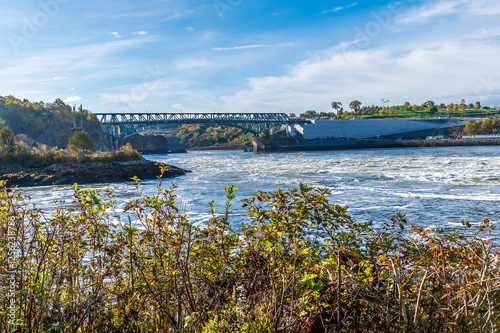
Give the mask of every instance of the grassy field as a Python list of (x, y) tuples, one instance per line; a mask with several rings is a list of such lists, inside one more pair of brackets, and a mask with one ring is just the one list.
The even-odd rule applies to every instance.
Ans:
[(445, 108), (441, 108), (436, 112), (432, 113), (428, 110), (408, 111), (400, 109), (395, 109), (391, 112), (382, 114), (377, 113), (371, 114), (351, 115), (348, 119), (352, 119), (356, 117), (364, 119), (396, 118), (445, 118), (449, 117), (454, 118), (483, 118), (495, 116), (500, 115), (500, 111), (496, 109), (467, 109), (463, 112), (447, 112)]

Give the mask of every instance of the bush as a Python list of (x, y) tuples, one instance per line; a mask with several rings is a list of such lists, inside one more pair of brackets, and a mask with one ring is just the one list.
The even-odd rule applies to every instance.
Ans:
[[(112, 191), (84, 190), (74, 187), (74, 202), (69, 208), (61, 206), (50, 219), (18, 192), (0, 191), (0, 267), (4, 276), (10, 271), (16, 272), (17, 286), (15, 296), (5, 291), (0, 299), (0, 331), (7, 332), (10, 300), (16, 297), (15, 314), (19, 331), (32, 332), (65, 331), (88, 332), (279, 332), (473, 332), (496, 331), (500, 323), (499, 292), (499, 252), (483, 237), (493, 228), (485, 219), (473, 234), (470, 223), (463, 222), (463, 229), (446, 233), (442, 230), (431, 231), (407, 226), (406, 218), (400, 214), (379, 228), (370, 222), (358, 223), (348, 215), (346, 207), (331, 205), (325, 197), (329, 191), (302, 185), (297, 189), (255, 193), (254, 197), (242, 200), (248, 211), (249, 221), (237, 230), (228, 221), (236, 187), (227, 187), (226, 211), (219, 214), (212, 208), (212, 217), (203, 225), (192, 225), (175, 205), (175, 186), (165, 189), (159, 183), (157, 195), (140, 195), (125, 206), (125, 216), (119, 216)], [(8, 278), (1, 279), (3, 290), (11, 289)], [(17, 255), (12, 261), (11, 247), (15, 248)]]

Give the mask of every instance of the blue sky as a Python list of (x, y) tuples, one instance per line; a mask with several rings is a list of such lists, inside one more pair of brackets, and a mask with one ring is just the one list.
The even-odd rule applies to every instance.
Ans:
[(48, 102), (61, 98), (71, 105), (80, 103), (93, 112), (266, 112), (300, 113), (308, 110), (329, 111), (332, 100), (347, 104), (356, 98), (365, 105), (380, 104), (381, 99), (389, 99), (392, 104), (420, 104), (430, 99), (437, 102), (458, 103), (463, 98), (472, 103), (479, 99), (485, 105), (500, 106), (500, 0), (482, 0), (324, 1), (174, 0), (19, 0), (3, 6), (0, 23), (0, 94)]

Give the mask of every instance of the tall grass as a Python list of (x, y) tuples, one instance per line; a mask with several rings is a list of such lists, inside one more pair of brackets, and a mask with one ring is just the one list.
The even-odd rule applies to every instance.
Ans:
[[(25, 196), (2, 189), (0, 193), (0, 262), (2, 291), (0, 298), (0, 332), (235, 332), (474, 332), (497, 331), (500, 319), (499, 296), (499, 252), (485, 237), (493, 229), (487, 219), (473, 232), (470, 223), (463, 222), (463, 229), (450, 232), (424, 230), (409, 226), (402, 214), (379, 227), (353, 220), (345, 207), (330, 204), (326, 198), (327, 190), (303, 185), (295, 189), (256, 193), (253, 197), (242, 200), (252, 221), (237, 229), (232, 226), (230, 210), (235, 198), (236, 187), (227, 187), (226, 211), (219, 213), (211, 207), (212, 217), (202, 225), (192, 225), (175, 205), (175, 186), (166, 189), (159, 181), (157, 195), (144, 195), (137, 183), (137, 197), (125, 206), (125, 215), (118, 213), (112, 190), (99, 191), (74, 187), (74, 200), (70, 206), (61, 204), (56, 213), (48, 217)], [(15, 295), (9, 296), (8, 270), (15, 271), (16, 282)], [(9, 303), (15, 298), (15, 326), (9, 323)]]

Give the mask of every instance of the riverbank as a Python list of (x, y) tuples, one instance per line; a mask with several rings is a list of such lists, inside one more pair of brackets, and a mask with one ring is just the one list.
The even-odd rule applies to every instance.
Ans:
[(96, 162), (65, 165), (55, 164), (47, 167), (39, 168), (25, 168), (18, 166), (3, 166), (0, 170), (0, 181), (5, 181), (7, 187), (17, 186), (22, 187), (44, 186), (72, 184), (76, 183), (81, 184), (110, 183), (126, 181), (130, 181), (132, 177), (136, 176), (140, 179), (154, 179), (161, 175), (161, 166), (166, 168), (162, 178), (170, 178), (184, 175), (192, 171), (157, 162), (142, 159), (136, 161), (114, 162)]

